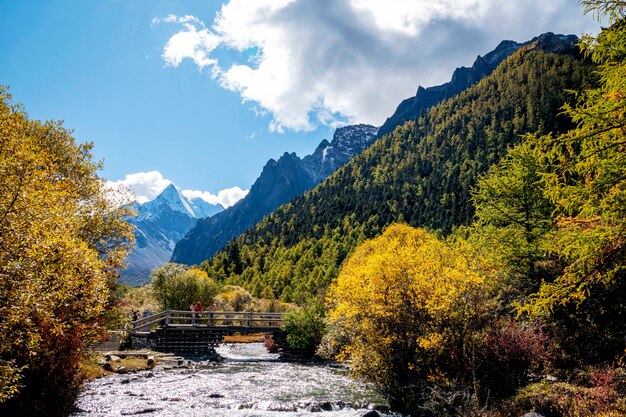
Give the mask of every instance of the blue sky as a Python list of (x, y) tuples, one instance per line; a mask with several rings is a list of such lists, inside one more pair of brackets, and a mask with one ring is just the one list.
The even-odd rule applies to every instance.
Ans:
[(64, 120), (79, 141), (94, 141), (96, 158), (105, 161), (104, 177), (114, 182), (132, 174), (139, 193), (150, 194), (172, 181), (182, 189), (207, 191), (215, 195), (232, 187), (249, 188), (269, 158), (278, 158), (285, 150), (305, 156), (324, 138), (331, 139), (335, 126), (349, 121), (380, 125), (402, 99), (413, 95), (418, 85), (428, 86), (447, 81), (456, 66), (471, 65), (476, 56), (491, 51), (503, 38), (524, 41), (546, 31), (578, 34), (597, 31), (598, 26), (573, 0), (426, 0), (235, 0), (227, 1), (205, 0), (163, 1), (153, 0), (0, 0), (0, 84), (9, 86), (15, 100), (23, 103), (31, 118)]

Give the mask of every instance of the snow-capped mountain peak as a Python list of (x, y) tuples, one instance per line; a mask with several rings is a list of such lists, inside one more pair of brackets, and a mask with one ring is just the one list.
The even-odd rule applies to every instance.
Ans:
[(187, 198), (175, 184), (170, 184), (154, 199), (145, 203), (134, 205), (139, 214), (129, 220), (135, 227), (135, 234), (137, 241), (136, 247), (126, 260), (128, 267), (120, 272), (122, 282), (137, 285), (149, 280), (151, 270), (169, 260), (171, 256), (176, 243), (195, 225), (197, 219), (211, 216), (223, 210), (220, 204), (213, 205), (200, 198)]
[(199, 198), (195, 198), (191, 199), (185, 196), (178, 187), (171, 183), (153, 200), (137, 206), (140, 213), (138, 218), (144, 219), (155, 215), (162, 212), (165, 208), (175, 212), (179, 212), (196, 219), (210, 216), (224, 209), (219, 205), (213, 205)]
[(189, 215), (190, 216), (195, 218), (196, 214), (192, 208), (188, 199), (182, 194), (181, 190), (172, 183), (165, 188), (154, 201), (160, 204), (166, 204), (174, 211), (178, 211)]

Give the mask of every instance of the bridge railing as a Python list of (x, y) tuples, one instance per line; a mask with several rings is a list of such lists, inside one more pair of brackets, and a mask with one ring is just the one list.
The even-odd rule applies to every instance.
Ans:
[(279, 328), (283, 323), (283, 313), (267, 312), (256, 312), (248, 311), (244, 312), (228, 311), (206, 311), (194, 312), (187, 310), (166, 310), (150, 316), (131, 322), (134, 332), (147, 332), (159, 326), (191, 326), (195, 325), (251, 328), (255, 327), (264, 328)]
[(165, 319), (167, 312), (167, 310), (130, 322), (131, 330), (136, 333), (146, 332), (150, 332), (154, 328), (161, 324)]

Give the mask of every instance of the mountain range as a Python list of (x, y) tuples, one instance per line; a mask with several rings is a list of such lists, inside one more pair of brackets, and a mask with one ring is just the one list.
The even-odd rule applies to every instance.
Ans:
[[(139, 277), (139, 281), (147, 281), (150, 269), (168, 260), (166, 254), (171, 253), (171, 261), (186, 264), (198, 264), (210, 258), (224, 248), (228, 242), (256, 225), (259, 221), (282, 205), (312, 189), (371, 145), (376, 140), (394, 131), (397, 127), (427, 114), (429, 109), (463, 92), (491, 74), (499, 65), (513, 54), (521, 50), (531, 50), (574, 55), (576, 50), (577, 37), (570, 35), (557, 35), (547, 33), (527, 42), (502, 41), (494, 50), (483, 57), (478, 56), (471, 68), (463, 67), (455, 69), (450, 82), (429, 88), (418, 87), (416, 95), (403, 101), (380, 128), (367, 125), (351, 125), (337, 129), (331, 142), (323, 140), (312, 154), (300, 159), (295, 153), (285, 153), (277, 160), (269, 160), (247, 196), (232, 207), (208, 217), (201, 212), (183, 219), (181, 210), (170, 210), (169, 206), (151, 202), (147, 203), (151, 213), (150, 220), (140, 213), (147, 208), (139, 208), (140, 215), (134, 222), (137, 228), (138, 247), (128, 260), (129, 265), (122, 279), (129, 283), (128, 275)], [(163, 207), (165, 212), (157, 214), (159, 207)], [(192, 204), (188, 203), (190, 209), (186, 213), (193, 212)], [(383, 196), (389, 191), (380, 190)], [(339, 204), (339, 212), (344, 208)]]
[(228, 241), (244, 232), (281, 205), (314, 187), (353, 157), (361, 152), (377, 138), (384, 136), (407, 121), (416, 119), (434, 105), (452, 97), (475, 84), (488, 75), (504, 60), (520, 49), (534, 42), (544, 45), (558, 43), (562, 45), (575, 45), (576, 36), (562, 37), (564, 42), (559, 43), (553, 39), (561, 40), (557, 35), (546, 34), (533, 40), (522, 43), (511, 41), (503, 41), (496, 48), (483, 57), (478, 56), (471, 68), (463, 67), (455, 69), (450, 82), (437, 86), (427, 88), (419, 87), (415, 97), (404, 100), (380, 128), (364, 125), (354, 125), (337, 129), (331, 143), (325, 140), (318, 147), (314, 153), (300, 160), (295, 154), (285, 153), (278, 161), (270, 160), (246, 198), (217, 216), (199, 221), (177, 245), (173, 253), (172, 262), (188, 264), (198, 264), (221, 250)]
[(120, 271), (120, 282), (132, 285), (137, 285), (148, 282), (152, 269), (170, 260), (176, 242), (182, 238), (196, 223), (197, 219), (213, 215), (223, 210), (222, 205), (213, 205), (198, 197), (191, 199), (183, 195), (181, 191), (174, 184), (170, 184), (153, 200), (133, 206), (138, 215), (128, 220), (133, 224), (136, 241), (135, 249), (125, 260), (127, 267)]
[(488, 53), (483, 57), (478, 56), (471, 67), (459, 67), (453, 73), (451, 81), (440, 85), (426, 88), (419, 86), (415, 96), (403, 100), (399, 105), (393, 115), (389, 117), (379, 129), (377, 137), (379, 138), (391, 132), (397, 127), (408, 121), (416, 119), (425, 113), (428, 109), (444, 100), (452, 97), (465, 90), (493, 72), (498, 66), (503, 61), (521, 48), (531, 46), (535, 48), (553, 51), (560, 53), (574, 53), (578, 50), (576, 46), (577, 40), (576, 35), (555, 35), (551, 33), (546, 33), (529, 41), (521, 43), (509, 40), (504, 40), (492, 51)]

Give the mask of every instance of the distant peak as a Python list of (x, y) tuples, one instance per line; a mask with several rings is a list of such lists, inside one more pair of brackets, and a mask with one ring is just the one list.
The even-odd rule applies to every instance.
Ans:
[(363, 132), (364, 134), (368, 134), (372, 132), (375, 134), (378, 128), (374, 126), (365, 124), (357, 124), (353, 125), (349, 125), (337, 128), (333, 136), (333, 143), (337, 139), (344, 137), (348, 134), (352, 134), (354, 132)]
[(518, 43), (512, 40), (502, 40), (494, 50), (495, 51), (499, 51), (509, 49), (518, 45), (520, 45)]
[(279, 158), (279, 162), (282, 160), (300, 160), (300, 159), (295, 152), (290, 153), (288, 152), (284, 152), (284, 154)]
[(171, 182), (156, 198), (143, 204), (137, 205), (137, 208), (140, 212), (139, 219), (153, 216), (157, 216), (161, 213), (169, 211), (178, 212), (182, 213), (193, 218), (201, 218), (210, 216), (223, 209), (222, 205), (209, 203), (200, 197), (190, 198), (184, 195), (182, 191)]
[(172, 210), (181, 212), (190, 215), (191, 217), (195, 217), (194, 211), (191, 207), (187, 198), (182, 194), (181, 190), (172, 183), (171, 183), (153, 200), (153, 204), (160, 205), (165, 204)]
[(172, 183), (170, 183), (160, 194), (160, 195), (164, 194), (175, 193), (180, 193), (180, 189)]
[(329, 148), (332, 147), (337, 149), (351, 157), (361, 152), (366, 147), (374, 141), (379, 128), (371, 125), (361, 124), (350, 125), (339, 128), (334, 133), (332, 142), (329, 144)]
[(285, 151), (282, 156), (276, 160), (272, 158), (268, 160), (263, 169), (263, 172), (266, 172), (268, 170), (275, 170), (273, 169), (294, 165), (292, 164), (297, 163), (300, 159), (295, 152), (290, 153)]
[(171, 183), (155, 198), (157, 199), (161, 198), (162, 199), (167, 197), (171, 197), (175, 196), (180, 198), (184, 198), (180, 189), (172, 183)]
[(578, 37), (575, 35), (571, 35), (555, 34), (551, 32), (547, 32), (532, 39), (528, 44), (529, 49), (538, 50), (551, 53), (574, 53), (578, 52)]
[[(322, 152), (327, 148), (330, 146), (330, 142), (326, 139), (323, 139), (318, 145), (312, 155), (316, 155)], [(304, 158), (306, 159), (308, 156)]]

